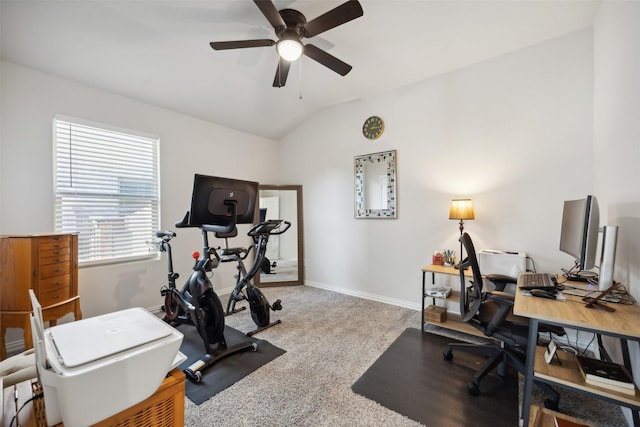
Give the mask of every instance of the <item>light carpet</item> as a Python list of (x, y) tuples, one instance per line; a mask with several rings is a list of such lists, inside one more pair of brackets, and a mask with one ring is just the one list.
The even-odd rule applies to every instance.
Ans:
[[(422, 425), (353, 392), (350, 388), (360, 377), (407, 328), (419, 328), (421, 316), (417, 311), (306, 286), (262, 288), (269, 301), (282, 300), (283, 310), (271, 313), (272, 320), (281, 319), (282, 323), (259, 333), (255, 336), (288, 351), (284, 354), (250, 374), (201, 405), (195, 405), (189, 399), (185, 399), (185, 425), (190, 427), (209, 426), (367, 426), (381, 425), (396, 426), (419, 426)], [(226, 317), (227, 325), (244, 332), (256, 328), (249, 312), (245, 311)], [(621, 426), (621, 424), (600, 424), (604, 426)], [(227, 295), (221, 295), (221, 300), (226, 303)]]

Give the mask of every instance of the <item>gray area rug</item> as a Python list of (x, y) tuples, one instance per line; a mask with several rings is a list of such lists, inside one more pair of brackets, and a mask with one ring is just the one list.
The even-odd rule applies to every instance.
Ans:
[[(229, 355), (221, 359), (204, 370), (201, 381), (197, 383), (187, 380), (185, 384), (185, 393), (190, 400), (197, 404), (201, 404), (244, 377), (275, 358), (285, 353), (285, 350), (279, 348), (266, 341), (252, 337), (248, 337), (243, 333), (225, 325), (224, 337), (228, 348), (232, 348), (236, 345), (246, 342), (251, 342), (257, 345), (256, 351), (247, 350)], [(195, 362), (201, 360), (205, 355), (204, 343), (196, 328), (190, 325), (182, 325), (177, 328), (185, 335), (180, 350), (188, 359), (178, 367), (182, 370), (188, 368)]]
[[(229, 426), (420, 426), (421, 424), (353, 392), (350, 388), (406, 328), (420, 328), (420, 312), (413, 310), (354, 297), (307, 286), (262, 288), (269, 301), (282, 300), (283, 310), (271, 314), (271, 320), (281, 319), (282, 323), (259, 333), (255, 337), (266, 340), (288, 352), (261, 367), (199, 406), (185, 398), (185, 425), (190, 427)], [(249, 312), (243, 311), (226, 318), (226, 323), (237, 330), (248, 331), (256, 328)], [(611, 417), (612, 423), (597, 423), (604, 427), (620, 427), (618, 406), (604, 407), (592, 404), (584, 404), (591, 412), (602, 410)], [(562, 409), (571, 407), (568, 398), (560, 403)], [(419, 283), (416, 283), (416, 295), (419, 303)], [(221, 295), (220, 299), (225, 302), (228, 295)], [(485, 427), (479, 423), (473, 427)]]

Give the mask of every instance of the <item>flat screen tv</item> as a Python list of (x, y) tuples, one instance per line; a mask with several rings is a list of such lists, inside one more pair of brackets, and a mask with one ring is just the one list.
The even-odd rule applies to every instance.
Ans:
[(574, 257), (576, 261), (576, 266), (578, 273), (594, 268), (598, 244), (599, 218), (599, 210), (597, 201), (594, 196), (590, 195), (583, 199), (564, 201), (560, 242), (560, 250)]
[[(212, 225), (228, 225), (235, 221), (235, 224), (253, 224), (256, 213), (256, 205), (258, 194), (259, 183), (255, 182), (195, 174), (189, 219), (189, 225), (193, 226)], [(236, 219), (233, 218), (233, 207), (235, 203)]]

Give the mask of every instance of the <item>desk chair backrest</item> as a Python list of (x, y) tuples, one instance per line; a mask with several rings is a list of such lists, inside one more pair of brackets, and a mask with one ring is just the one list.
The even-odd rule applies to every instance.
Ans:
[[(464, 322), (469, 322), (475, 315), (479, 309), (483, 299), (483, 279), (480, 271), (474, 246), (468, 233), (465, 233), (460, 236), (459, 240), (464, 247), (468, 255), (466, 259), (459, 264), (459, 272), (461, 284), (460, 293), (460, 313)], [(474, 277), (467, 288), (466, 279), (464, 272), (470, 266)]]

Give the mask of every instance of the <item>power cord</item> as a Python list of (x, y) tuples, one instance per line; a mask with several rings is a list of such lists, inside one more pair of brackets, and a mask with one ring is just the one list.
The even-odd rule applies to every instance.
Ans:
[(565, 339), (558, 335), (548, 331), (549, 336), (548, 340), (545, 345), (549, 342), (553, 341), (560, 350), (573, 353), (577, 355), (585, 355), (595, 339), (596, 335), (597, 334), (593, 333), (590, 340), (585, 347), (584, 350), (580, 350), (579, 341), (579, 334), (580, 330), (576, 330), (575, 343), (576, 344), (572, 344), (568, 335), (565, 335)]
[[(24, 402), (16, 412), (16, 413), (13, 417), (8, 427), (12, 427), (14, 423), (14, 421), (17, 421), (17, 418), (19, 414), (24, 408), (25, 406), (36, 399), (42, 398), (43, 396), (43, 392), (39, 392), (28, 399)], [(16, 426), (18, 426), (17, 423)]]
[(630, 294), (625, 286), (616, 282), (615, 281), (613, 286), (616, 286), (616, 288), (603, 298), (604, 301), (614, 303), (629, 305), (633, 305), (637, 302), (635, 298)]

